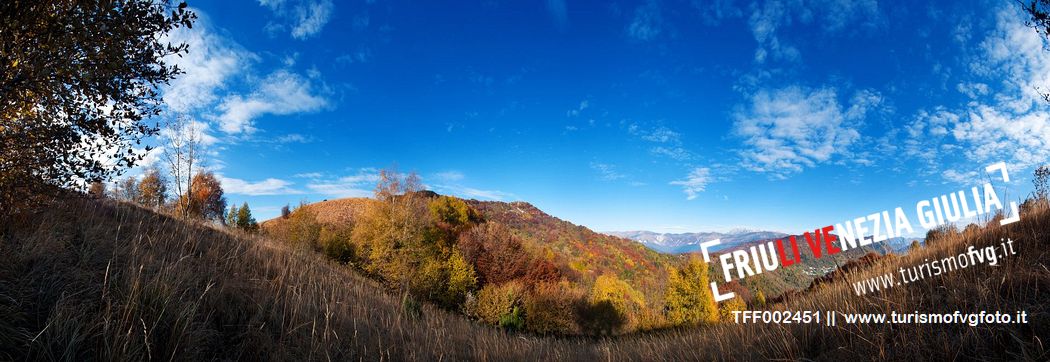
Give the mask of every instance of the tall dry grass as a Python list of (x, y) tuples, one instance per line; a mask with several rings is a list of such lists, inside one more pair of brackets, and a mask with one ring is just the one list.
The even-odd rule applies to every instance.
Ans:
[(43, 213), (3, 221), (0, 230), (0, 360), (190, 360), (213, 359), (260, 360), (575, 360), (916, 359), (1047, 359), (1048, 316), (1050, 213), (1045, 206), (1027, 212), (1019, 223), (947, 240), (901, 258), (849, 275), (852, 281), (962, 251), (966, 246), (996, 244), (1005, 236), (1014, 239), (1018, 253), (997, 267), (977, 266), (863, 297), (855, 296), (849, 283), (833, 282), (771, 309), (832, 310), (843, 312), (1028, 310), (1031, 322), (1026, 325), (841, 325), (834, 327), (807, 325), (720, 325), (606, 339), (554, 338), (505, 333), (424, 304), (420, 314), (406, 312), (400, 297), (313, 252), (298, 250), (264, 238), (231, 234), (205, 225), (185, 222), (130, 205), (90, 200), (69, 200)]

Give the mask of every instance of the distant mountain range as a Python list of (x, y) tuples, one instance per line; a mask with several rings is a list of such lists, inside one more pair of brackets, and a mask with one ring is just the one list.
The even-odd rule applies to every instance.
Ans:
[[(770, 231), (742, 230), (731, 230), (725, 233), (717, 232), (670, 233), (659, 233), (648, 231), (604, 232), (606, 234), (636, 241), (655, 251), (670, 254), (680, 254), (700, 251), (700, 243), (711, 240), (719, 239), (721, 243), (710, 250), (716, 252), (731, 249), (753, 242), (770, 240), (787, 237), (785, 233)], [(918, 238), (892, 238), (882, 243), (886, 246), (878, 249), (884, 252), (903, 253), (907, 251), (913, 239), (922, 242), (924, 238)]]
[(660, 233), (648, 231), (605, 232), (607, 234), (636, 241), (655, 251), (671, 254), (679, 254), (700, 251), (700, 243), (711, 240), (718, 239), (722, 242), (711, 250), (718, 251), (732, 248), (750, 242), (780, 238), (789, 235), (781, 232), (745, 230), (732, 230), (728, 232)]

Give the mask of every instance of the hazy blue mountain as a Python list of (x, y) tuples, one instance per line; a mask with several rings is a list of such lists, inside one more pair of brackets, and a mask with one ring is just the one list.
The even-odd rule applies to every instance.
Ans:
[(728, 249), (749, 242), (779, 238), (788, 235), (784, 233), (769, 231), (741, 230), (731, 230), (725, 233), (719, 232), (669, 233), (659, 233), (648, 231), (605, 232), (607, 234), (634, 240), (658, 252), (676, 254), (699, 251), (699, 243), (720, 238), (721, 243), (715, 247), (713, 251)]

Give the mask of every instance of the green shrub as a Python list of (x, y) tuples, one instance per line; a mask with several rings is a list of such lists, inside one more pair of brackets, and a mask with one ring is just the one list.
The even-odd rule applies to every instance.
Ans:
[(513, 331), (518, 331), (523, 329), (525, 324), (525, 316), (520, 307), (514, 306), (510, 312), (503, 315), (499, 318), (499, 327), (505, 329)]
[(352, 229), (348, 227), (326, 227), (321, 228), (318, 238), (319, 245), (323, 253), (328, 257), (341, 263), (345, 264), (354, 260), (355, 256), (354, 246), (351, 240)]

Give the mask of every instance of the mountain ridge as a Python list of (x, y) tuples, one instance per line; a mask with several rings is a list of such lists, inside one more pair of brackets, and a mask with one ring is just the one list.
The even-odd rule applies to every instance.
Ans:
[(773, 231), (764, 231), (744, 229), (735, 229), (727, 232), (696, 232), (674, 233), (659, 233), (645, 230), (627, 231), (610, 231), (602, 232), (605, 234), (633, 240), (655, 251), (668, 254), (683, 254), (700, 251), (700, 243), (712, 240), (718, 239), (722, 242), (711, 250), (719, 251), (758, 241), (770, 240), (786, 236), (789, 234)]

